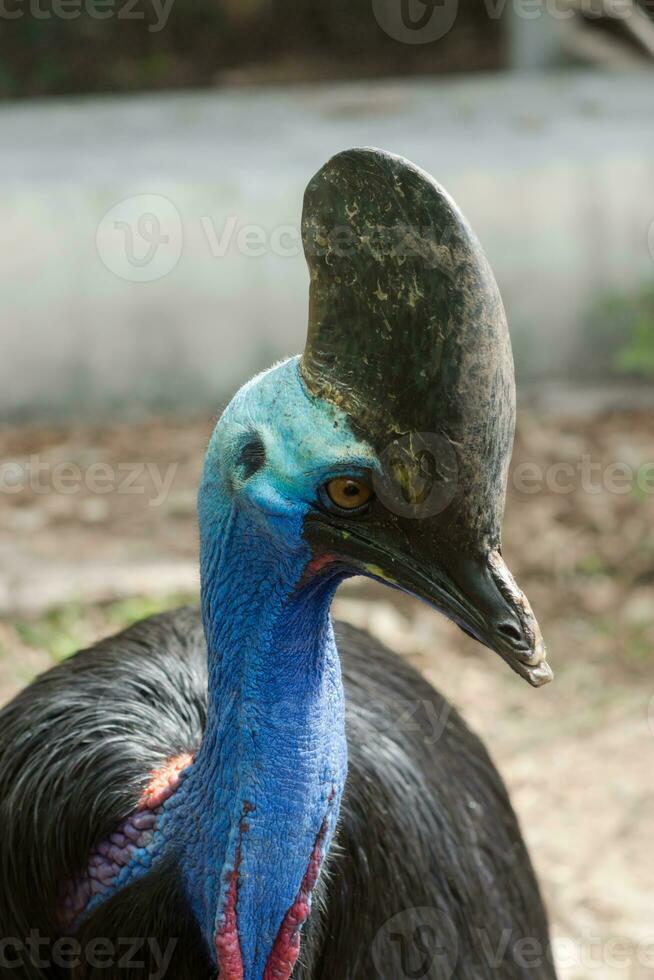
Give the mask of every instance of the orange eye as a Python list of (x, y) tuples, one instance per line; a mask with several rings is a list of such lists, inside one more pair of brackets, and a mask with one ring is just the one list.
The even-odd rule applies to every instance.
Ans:
[(349, 477), (339, 477), (331, 480), (325, 485), (326, 492), (330, 500), (334, 505), (343, 510), (355, 510), (367, 504), (373, 498), (373, 492), (367, 484), (360, 480)]

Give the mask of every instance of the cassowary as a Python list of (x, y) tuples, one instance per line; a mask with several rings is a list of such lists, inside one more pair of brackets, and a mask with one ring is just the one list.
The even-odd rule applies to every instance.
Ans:
[[(153, 617), (79, 654), (37, 679), (0, 713), (0, 952), (3, 975), (30, 978), (162, 978), (177, 980), (388, 980), (554, 978), (542, 900), (506, 791), (485, 750), (452, 707), (411, 668), (363, 632), (331, 622), (330, 606), (338, 584), (359, 573), (424, 599), (501, 656), (535, 687), (551, 678), (536, 620), (500, 556), (500, 526), (514, 423), (513, 364), (498, 288), (476, 239), (453, 202), (429, 176), (398, 156), (359, 148), (336, 155), (309, 183), (304, 202), (303, 239), (311, 276), (310, 319), (306, 350), (245, 384), (221, 415), (210, 442), (198, 496), (201, 549), (201, 614), (189, 609)], [(443, 721), (435, 739), (433, 716)]]

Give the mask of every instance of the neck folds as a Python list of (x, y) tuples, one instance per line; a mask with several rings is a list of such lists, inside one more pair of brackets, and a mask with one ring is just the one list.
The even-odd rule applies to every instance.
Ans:
[(342, 682), (329, 611), (337, 580), (316, 579), (300, 586), (310, 555), (302, 546), (292, 557), (275, 553), (270, 541), (248, 541), (247, 554), (240, 550), (238, 520), (233, 518), (216, 548), (203, 541), (203, 608), (209, 653), (209, 713), (205, 738), (185, 785), (180, 810), (183, 872), (189, 897), (224, 980), (288, 980), (298, 956), (301, 928), (309, 914), (312, 894), (333, 835), (346, 775), (346, 752)]

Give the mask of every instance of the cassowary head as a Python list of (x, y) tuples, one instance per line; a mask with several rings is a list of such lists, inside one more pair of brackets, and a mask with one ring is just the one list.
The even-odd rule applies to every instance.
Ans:
[(358, 149), (341, 153), (328, 162), (309, 183), (304, 201), (303, 238), (311, 279), (309, 329), (304, 355), (272, 368), (243, 387), (221, 417), (210, 446), (199, 502), (203, 537), (210, 537), (219, 499), (228, 498), (268, 540), (277, 560), (297, 566), (299, 582), (313, 575), (364, 574), (422, 598), (498, 654), (535, 687), (552, 678), (539, 628), (526, 598), (517, 587), (501, 556), (500, 531), (515, 415), (513, 364), (505, 315), (495, 280), (478, 242), (454, 203), (431, 177), (402, 158), (378, 150)]

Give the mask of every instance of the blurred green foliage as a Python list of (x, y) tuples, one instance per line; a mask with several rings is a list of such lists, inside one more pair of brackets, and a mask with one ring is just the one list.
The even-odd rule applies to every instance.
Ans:
[(24, 644), (33, 648), (46, 650), (54, 660), (61, 660), (73, 653), (77, 647), (78, 639), (83, 643), (83, 638), (79, 634), (78, 628), (82, 615), (82, 608), (80, 604), (72, 603), (52, 610), (37, 619), (25, 620), (20, 620), (14, 625), (19, 637)]
[(642, 297), (641, 302), (627, 309), (630, 319), (631, 336), (629, 343), (617, 354), (617, 365), (620, 370), (627, 372), (650, 377), (654, 377), (654, 287)]
[(209, 86), (226, 82), (279, 81), (497, 68), (502, 62), (501, 23), (488, 17), (484, 6), (472, 0), (462, 0), (454, 28), (437, 44), (417, 45), (399, 43), (386, 35), (375, 20), (371, 0), (332, 0), (328, 3), (316, 3), (311, 0), (6, 0), (0, 39), (0, 96), (7, 97)]
[(38, 616), (30, 618), (20, 618), (14, 621), (14, 628), (22, 643), (34, 649), (45, 651), (54, 662), (64, 659), (93, 642), (98, 635), (109, 635), (151, 615), (197, 601), (196, 597), (175, 593), (164, 597), (136, 597), (97, 606), (86, 606), (82, 603), (72, 602), (49, 610)]
[(584, 324), (583, 333), (584, 352), (582, 362), (585, 372), (600, 376), (610, 374), (649, 378), (654, 378), (654, 284), (647, 284), (633, 293), (614, 293), (604, 296), (591, 311)]

